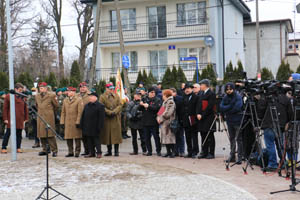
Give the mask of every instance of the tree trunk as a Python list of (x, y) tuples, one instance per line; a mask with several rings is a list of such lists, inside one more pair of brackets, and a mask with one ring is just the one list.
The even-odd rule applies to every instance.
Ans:
[(86, 54), (87, 47), (84, 45), (82, 45), (82, 47), (80, 49), (79, 62), (78, 60), (80, 69), (81, 80), (84, 80), (85, 77), (84, 76), (86, 68), (85, 64)]

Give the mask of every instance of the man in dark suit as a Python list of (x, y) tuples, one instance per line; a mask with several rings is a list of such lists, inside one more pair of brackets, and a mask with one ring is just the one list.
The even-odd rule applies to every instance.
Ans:
[(215, 156), (215, 140), (214, 136), (215, 126), (214, 120), (215, 116), (215, 112), (216, 96), (214, 92), (209, 88), (211, 82), (207, 79), (205, 79), (200, 82), (201, 93), (198, 99), (197, 108), (196, 107), (197, 119), (198, 131), (200, 131), (201, 135), (202, 145), (202, 149), (201, 153), (198, 158), (200, 159), (202, 158), (213, 159)]
[(182, 121), (185, 132), (186, 141), (188, 154), (184, 157), (189, 158), (196, 158), (196, 156), (199, 152), (198, 137), (197, 131), (196, 116), (196, 106), (198, 98), (198, 96), (193, 93), (193, 87), (190, 83), (186, 83), (184, 89), (184, 94), (182, 110)]

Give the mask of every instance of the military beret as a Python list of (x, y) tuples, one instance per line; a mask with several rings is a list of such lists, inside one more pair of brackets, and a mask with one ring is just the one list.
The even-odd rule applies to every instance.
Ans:
[(39, 87), (47, 87), (48, 86), (46, 82), (41, 82), (40, 84), (39, 82)]
[(87, 86), (87, 83), (85, 82), (81, 82), (79, 85), (79, 87)]
[(112, 83), (108, 83), (107, 85), (106, 83), (106, 88), (113, 89), (114, 89), (114, 85)]
[(75, 91), (76, 93), (76, 88), (72, 87), (68, 87), (68, 91)]

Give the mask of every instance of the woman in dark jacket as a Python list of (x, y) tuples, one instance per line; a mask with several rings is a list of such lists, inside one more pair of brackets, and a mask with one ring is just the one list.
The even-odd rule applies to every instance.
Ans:
[(144, 155), (145, 153), (146, 155), (146, 147), (144, 134), (143, 130), (142, 117), (142, 111), (140, 110), (141, 106), (140, 105), (141, 99), (141, 95), (140, 91), (137, 91), (135, 95), (134, 93), (134, 100), (129, 103), (127, 107), (126, 114), (127, 112), (127, 117), (129, 120), (129, 127), (131, 128), (132, 142), (133, 148), (133, 152), (129, 154), (132, 155), (138, 155), (137, 132), (138, 132), (141, 140), (141, 147)]
[(84, 108), (84, 110), (82, 114), (80, 126), (82, 128), (82, 132), (87, 138), (89, 149), (90, 154), (84, 157), (95, 157), (95, 148), (96, 146), (97, 154), (97, 158), (101, 158), (102, 155), (100, 141), (100, 136), (103, 125), (105, 114), (105, 112), (104, 105), (100, 103), (97, 99), (98, 99), (98, 95), (95, 93), (90, 93), (89, 96), (89, 102)]

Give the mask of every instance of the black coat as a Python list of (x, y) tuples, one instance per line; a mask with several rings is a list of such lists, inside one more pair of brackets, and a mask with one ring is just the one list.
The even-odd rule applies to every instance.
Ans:
[(142, 101), (131, 101), (128, 105), (126, 111), (127, 117), (129, 120), (129, 127), (133, 129), (141, 129), (143, 128), (142, 119), (142, 113), (140, 103)]
[[(182, 123), (184, 128), (189, 128), (191, 127), (190, 118), (192, 118), (196, 119), (196, 107), (198, 99), (198, 96), (193, 93), (192, 93), (188, 95), (184, 95), (183, 99), (182, 112), (181, 110), (182, 118)], [(196, 122), (192, 127), (196, 128)]]
[(148, 96), (143, 99), (143, 102), (149, 104), (149, 106), (146, 110), (143, 106), (141, 109), (143, 113), (142, 119), (143, 125), (144, 126), (158, 126), (157, 119), (156, 121), (157, 114), (162, 104), (161, 100), (158, 97), (150, 98)]
[(177, 118), (181, 126), (183, 126), (183, 114), (182, 110), (183, 106), (183, 97), (181, 96), (176, 95), (178, 96), (174, 97), (174, 101), (176, 105), (176, 112)]
[(100, 136), (100, 134), (104, 124), (105, 110), (104, 105), (97, 101), (94, 103), (89, 103), (85, 105), (82, 115), (81, 120), (80, 127), (81, 125), (83, 135), (88, 136)]
[[(209, 89), (206, 93), (202, 92), (199, 96), (196, 110), (197, 116), (199, 113), (202, 117), (200, 121), (197, 120), (198, 130), (199, 131), (208, 132), (210, 129), (215, 118), (216, 100), (216, 96), (214, 92)], [(204, 109), (203, 105), (206, 100), (207, 102), (207, 107)], [(216, 129), (215, 124), (215, 122), (212, 128), (214, 130)]]

